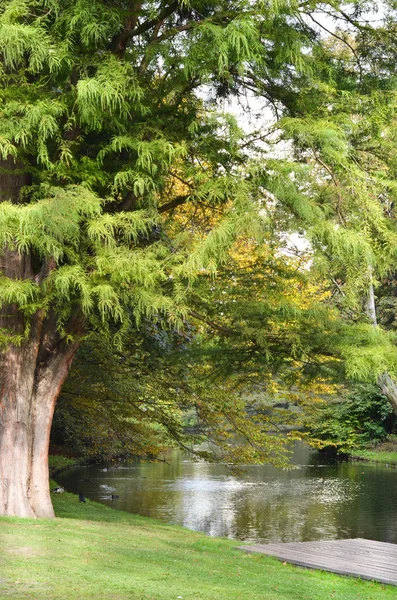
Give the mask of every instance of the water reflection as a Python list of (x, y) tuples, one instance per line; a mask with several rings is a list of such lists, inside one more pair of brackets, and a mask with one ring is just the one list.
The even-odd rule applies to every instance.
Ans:
[[(356, 463), (325, 464), (309, 449), (298, 446), (294, 458), (297, 469), (285, 471), (266, 466), (249, 466), (241, 477), (231, 475), (224, 465), (211, 465), (190, 460), (176, 451), (167, 463), (148, 464), (142, 463), (124, 464), (115, 469), (111, 464), (106, 472), (99, 467), (81, 468), (65, 472), (57, 480), (70, 491), (83, 493), (90, 498), (130, 512), (158, 518), (215, 536), (224, 536), (245, 541), (268, 542), (307, 541), (321, 539), (340, 539), (350, 537), (361, 537), (397, 543), (397, 470)], [(111, 494), (119, 494), (119, 499), (111, 500)]]

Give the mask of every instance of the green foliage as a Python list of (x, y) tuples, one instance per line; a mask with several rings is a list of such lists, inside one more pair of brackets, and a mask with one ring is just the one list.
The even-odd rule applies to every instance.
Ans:
[(167, 448), (176, 444), (187, 447), (192, 441), (201, 439), (198, 435), (186, 436), (183, 427), (183, 409), (187, 404), (187, 394), (182, 392), (185, 366), (174, 365), (171, 354), (176, 349), (185, 349), (190, 335), (167, 331), (161, 324), (151, 324), (146, 321), (139, 332), (129, 332), (128, 343), (121, 354), (98, 337), (87, 341), (82, 347), (74, 363), (71, 373), (57, 404), (52, 432), (52, 443), (71, 449), (80, 456), (104, 458), (123, 454), (154, 458)]
[[(247, 173), (231, 167), (244, 160), (237, 146), (243, 133), (234, 128), (234, 143), (219, 130), (220, 120), (213, 111), (207, 111), (193, 91), (213, 76), (215, 63), (222, 79), (232, 65), (242, 74), (255, 57), (259, 60), (261, 52), (256, 21), (247, 6), (233, 17), (226, 2), (222, 7), (208, 7), (209, 13), (196, 20), (190, 9), (171, 11), (165, 20), (160, 42), (154, 42), (150, 25), (137, 40), (129, 34), (126, 12), (117, 4), (110, 9), (104, 2), (71, 2), (3, 2), (0, 12), (0, 44), (3, 48), (1, 143), (2, 168), (11, 181), (16, 173), (26, 173), (32, 182), (20, 189), (18, 201), (1, 203), (0, 246), (35, 257), (35, 282), (5, 283), (4, 301), (15, 301), (28, 318), (36, 309), (55, 310), (60, 333), (71, 340), (66, 324), (79, 308), (86, 319), (85, 329), (95, 329), (119, 342), (130, 323), (140, 323), (142, 319), (166, 314), (172, 324), (181, 324), (187, 309), (183, 290), (203, 268), (214, 273), (241, 231), (261, 231), (254, 182), (247, 179)], [(194, 205), (208, 204), (225, 215), (218, 227), (211, 227), (197, 249), (175, 229), (163, 228), (157, 209), (175, 195), (168, 187), (175, 173), (189, 187), (185, 201)], [(150, 24), (157, 8), (146, 6), (140, 18)], [(209, 38), (220, 43), (211, 44), (212, 56), (207, 55)], [(188, 32), (181, 41), (180, 29)]]
[[(238, 456), (229, 436), (246, 422), (246, 404), (230, 390), (242, 377), (269, 382), (274, 373), (292, 384), (318, 373), (339, 378), (342, 364), (349, 376), (374, 379), (385, 370), (397, 374), (394, 336), (369, 327), (362, 300), (372, 279), (383, 277), (394, 268), (397, 244), (394, 209), (396, 194), (395, 124), (396, 120), (395, 65), (388, 27), (393, 28), (392, 6), (379, 27), (360, 26), (356, 15), (366, 15), (366, 4), (312, 3), (216, 0), (208, 2), (143, 3), (139, 8), (120, 1), (88, 0), (3, 0), (0, 4), (0, 188), (0, 250), (23, 255), (29, 268), (18, 275), (1, 276), (0, 306), (18, 308), (25, 317), (24, 331), (1, 330), (1, 344), (22, 343), (29, 336), (33, 314), (55, 323), (62, 341), (105, 338), (101, 351), (114, 367), (115, 379), (104, 382), (98, 398), (104, 403), (109, 393), (131, 402), (123, 421), (133, 423), (140, 444), (148, 435), (157, 449), (169, 438), (169, 429), (180, 430), (180, 399), (170, 392), (172, 411), (158, 405), (148, 421), (142, 418), (140, 387), (131, 386), (131, 370), (140, 371), (136, 361), (120, 369), (120, 359), (106, 347), (111, 339), (118, 350), (128, 345), (130, 332), (151, 322), (182, 330), (192, 315), (217, 331), (208, 345), (237, 376), (210, 397), (197, 381), (191, 386), (199, 416), (217, 435), (226, 455), (237, 461), (279, 459), (279, 448), (271, 434), (266, 413), (251, 421), (251, 450)], [(260, 127), (258, 134), (246, 135), (233, 118), (221, 113), (219, 99), (249, 94), (273, 112), (278, 125)], [(241, 268), (231, 254), (242, 238), (254, 255), (262, 247), (269, 253), (265, 260)], [(348, 22), (351, 33), (325, 37), (313, 14), (333, 15), (342, 29)], [(287, 261), (293, 233), (308, 241), (307, 250), (294, 250), (298, 260)], [(288, 160), (278, 156), (277, 142), (288, 145)], [(161, 367), (155, 361), (162, 387), (168, 385)], [(219, 281), (229, 277), (237, 283), (220, 289)], [(316, 294), (310, 292), (311, 275), (319, 282)], [(212, 371), (204, 361), (197, 372)], [(203, 88), (212, 99), (203, 101)], [(198, 335), (206, 337), (205, 324)]]
[[(165, 447), (176, 444), (185, 448), (195, 444), (197, 454), (211, 460), (217, 458), (235, 464), (270, 462), (282, 466), (287, 464), (289, 439), (278, 434), (300, 426), (299, 411), (306, 403), (306, 398), (319, 392), (309, 382), (315, 376), (340, 376), (341, 363), (331, 354), (340, 341), (340, 324), (323, 305), (324, 293), (321, 287), (312, 283), (309, 274), (299, 270), (297, 261), (250, 239), (241, 238), (233, 252), (233, 256), (215, 278), (204, 271), (188, 296), (190, 306), (201, 312), (190, 311), (182, 333), (168, 330), (163, 322), (143, 321), (139, 333), (133, 330), (127, 331), (123, 350), (117, 352), (97, 337), (86, 341), (78, 354), (56, 408), (52, 442), (98, 457), (123, 453), (158, 456)], [(197, 444), (206, 442), (209, 448), (197, 448)], [(280, 403), (293, 407), (286, 411)], [(303, 393), (298, 391), (298, 386), (305, 386)]]
[(356, 386), (344, 396), (326, 398), (321, 402), (312, 406), (309, 413), (304, 417), (305, 425), (313, 444), (327, 448), (332, 447), (340, 452), (349, 453), (385, 440), (387, 436), (397, 425), (397, 420), (393, 413), (392, 408), (386, 397), (382, 395), (374, 385), (362, 384)]
[(379, 444), (378, 443), (368, 449), (360, 450), (356, 450), (352, 452), (352, 457), (360, 460), (364, 460), (369, 462), (395, 466), (397, 465), (397, 439), (396, 435), (389, 435), (385, 441)]
[[(73, 365), (70, 376), (57, 403), (52, 431), (52, 444), (71, 450), (78, 455), (102, 459), (120, 455), (158, 458), (166, 448), (178, 446), (208, 460), (220, 459), (236, 464), (270, 462), (283, 466), (287, 464), (288, 448), (287, 440), (278, 436), (274, 430), (275, 416), (268, 411), (259, 411), (257, 398), (251, 400), (242, 394), (242, 388), (237, 377), (228, 382), (218, 377), (214, 386), (214, 371), (211, 367), (211, 360), (202, 350), (198, 356), (189, 347), (198, 334), (186, 324), (184, 333), (170, 332), (157, 325), (146, 322), (139, 333), (130, 334), (128, 343), (121, 354), (97, 339), (93, 339), (83, 345)], [(186, 427), (186, 417), (189, 413), (193, 427)]]
[[(346, 97), (336, 87), (337, 74), (350, 77), (331, 65), (339, 50), (323, 43), (315, 29), (301, 23), (305, 9), (293, 3), (241, 2), (238, 9), (228, 0), (217, 3), (173, 6), (143, 5), (138, 16), (119, 3), (76, 1), (12, 1), (0, 4), (0, 46), (3, 50), (1, 81), (2, 115), (0, 130), (0, 152), (8, 178), (23, 172), (31, 181), (20, 190), (18, 202), (1, 204), (0, 244), (38, 258), (35, 296), (12, 295), (27, 316), (36, 308), (56, 310), (61, 335), (72, 336), (66, 329), (72, 313), (81, 308), (88, 329), (98, 330), (120, 342), (129, 324), (160, 315), (181, 326), (188, 309), (185, 294), (202, 270), (214, 275), (225, 261), (234, 242), (242, 234), (261, 240), (266, 230), (277, 229), (280, 236), (292, 230), (304, 230), (315, 250), (329, 249), (336, 264), (350, 265), (352, 273), (369, 261), (380, 264), (380, 256), (395, 243), (395, 236), (370, 198), (388, 185), (379, 169), (368, 179), (355, 153), (353, 140), (361, 135), (351, 115), (353, 104), (370, 129), (369, 119), (357, 93)], [(254, 146), (230, 117), (224, 116), (199, 99), (197, 92), (205, 83), (218, 97), (251, 90), (285, 115), (278, 126), (284, 138), (293, 140), (297, 160), (255, 159)], [(366, 202), (367, 214), (355, 212), (347, 227), (338, 227), (340, 186), (346, 203)], [(393, 108), (374, 96), (371, 108), (379, 135)], [(192, 209), (188, 222), (178, 218), (178, 213), (161, 210), (174, 200)], [(198, 210), (209, 213), (205, 227), (198, 227), (194, 216)], [(315, 101), (307, 102), (309, 87), (316, 87)], [(186, 234), (200, 230), (201, 240)]]

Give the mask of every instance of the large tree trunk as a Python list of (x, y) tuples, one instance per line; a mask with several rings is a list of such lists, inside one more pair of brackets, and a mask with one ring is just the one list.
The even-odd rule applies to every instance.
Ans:
[[(18, 347), (10, 347), (2, 356), (0, 375), (1, 390), (0, 405), (0, 515), (11, 515), (25, 517), (54, 517), (49, 488), (48, 453), (50, 433), (55, 403), (68, 372), (77, 344), (66, 346), (61, 343), (59, 349), (44, 347), (47, 341), (54, 337), (53, 332), (46, 331), (46, 322), (41, 322), (40, 315), (36, 315), (34, 325), (35, 335), (31, 335), (29, 341)], [(43, 354), (48, 354), (49, 349), (51, 354), (42, 362)]]
[[(19, 335), (25, 340), (19, 345), (11, 345), (0, 354), (0, 515), (11, 515), (23, 517), (54, 517), (49, 488), (48, 453), (50, 432), (55, 403), (69, 370), (71, 362), (78, 346), (77, 342), (67, 344), (59, 335), (57, 329), (56, 315), (50, 310), (45, 316), (42, 310), (30, 317), (25, 317), (16, 305), (6, 305), (0, 309), (0, 327), (10, 334)], [(14, 279), (37, 279), (32, 270), (30, 256), (21, 254), (14, 250), (5, 250), (0, 258), (2, 275)], [(77, 310), (70, 325), (70, 332), (77, 335), (83, 326)], [(41, 274), (48, 273), (48, 265), (44, 265)]]

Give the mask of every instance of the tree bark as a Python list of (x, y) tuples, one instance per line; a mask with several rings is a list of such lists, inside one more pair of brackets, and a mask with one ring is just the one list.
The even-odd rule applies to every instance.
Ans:
[[(20, 346), (11, 346), (2, 354), (0, 364), (0, 515), (10, 515), (24, 517), (53, 517), (54, 515), (49, 489), (48, 453), (51, 426), (56, 400), (69, 371), (71, 362), (78, 346), (78, 342), (67, 345), (60, 339), (54, 327), (56, 323), (54, 318), (44, 317), (39, 311), (31, 320), (31, 330), (28, 340)], [(16, 321), (20, 318), (16, 311)]]
[[(0, 353), (0, 514), (24, 517), (54, 517), (49, 488), (48, 453), (51, 425), (56, 401), (78, 347), (78, 341), (68, 344), (58, 334), (56, 316), (51, 310), (45, 315), (43, 311), (38, 311), (31, 317), (27, 317), (14, 305), (5, 305), (0, 310), (0, 327), (10, 334), (18, 334), (24, 337), (20, 345), (10, 345)], [(16, 250), (6, 249), (0, 257), (1, 273), (12, 279), (24, 279), (35, 278), (30, 254), (21, 254)], [(77, 309), (68, 326), (69, 331), (76, 336), (84, 328), (80, 313)], [(43, 273), (49, 271), (44, 264)], [(27, 324), (29, 333), (24, 335)]]

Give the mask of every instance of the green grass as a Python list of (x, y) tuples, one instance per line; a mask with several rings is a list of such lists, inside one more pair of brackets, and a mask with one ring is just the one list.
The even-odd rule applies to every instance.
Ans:
[(353, 458), (381, 464), (385, 464), (397, 466), (397, 436), (390, 436), (386, 441), (371, 449), (354, 451), (351, 455)]
[(0, 599), (86, 600), (177, 600), (286, 600), (391, 600), (396, 598), (396, 588), (322, 572), (306, 570), (282, 563), (270, 557), (246, 554), (235, 549), (236, 541), (210, 537), (144, 517), (130, 515), (87, 500), (87, 504), (81, 504), (75, 495), (66, 493), (53, 497), (57, 518), (53, 520), (35, 520), (4, 517), (0, 519)]
[(382, 452), (374, 450), (364, 450), (360, 451), (356, 451), (352, 454), (353, 458), (358, 458), (366, 461), (397, 466), (397, 452)]
[(56, 455), (50, 455), (49, 458), (49, 466), (52, 472), (53, 471), (68, 466), (74, 465), (77, 462), (75, 458), (69, 458), (64, 456)]

